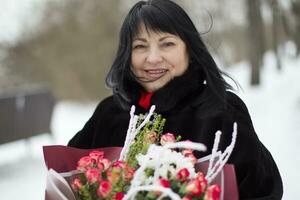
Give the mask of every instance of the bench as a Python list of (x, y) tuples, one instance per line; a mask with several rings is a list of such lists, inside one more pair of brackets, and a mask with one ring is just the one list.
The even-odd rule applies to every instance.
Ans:
[(34, 91), (24, 92), (13, 92), (4, 94), (0, 94), (0, 144), (11, 142), (17, 140), (24, 139), (41, 134), (47, 133), (51, 134), (51, 127), (50, 129), (52, 115), (55, 101), (49, 89), (39, 89)]

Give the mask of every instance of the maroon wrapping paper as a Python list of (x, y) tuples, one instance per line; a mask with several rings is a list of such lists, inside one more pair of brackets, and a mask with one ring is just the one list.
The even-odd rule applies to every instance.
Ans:
[[(68, 172), (76, 169), (77, 163), (80, 158), (88, 155), (91, 151), (95, 150), (104, 151), (104, 156), (110, 160), (114, 160), (118, 159), (121, 151), (123, 147), (111, 147), (92, 149), (81, 149), (59, 145), (53, 145), (51, 146), (43, 146), (44, 159), (48, 169), (52, 168), (59, 173)], [(226, 164), (223, 169), (224, 191), (224, 200), (237, 200), (239, 199), (237, 186), (236, 177), (234, 166), (230, 164)], [(196, 164), (196, 169), (206, 173), (208, 166), (208, 162), (204, 162)], [(213, 183), (221, 185), (221, 180), (222, 174), (220, 173), (216, 178)]]
[(68, 172), (76, 169), (78, 160), (82, 157), (87, 155), (93, 150), (97, 150), (102, 151), (104, 152), (104, 156), (110, 160), (115, 160), (119, 158), (120, 153), (122, 149), (122, 147), (111, 147), (92, 149), (81, 149), (60, 145), (53, 145), (51, 146), (43, 146), (43, 150), (45, 163), (48, 169), (52, 168), (53, 169), (59, 173), (66, 172)]
[[(223, 175), (223, 184), (224, 200), (238, 200), (239, 198), (237, 185), (236, 178), (235, 170), (234, 165), (230, 164), (226, 164), (223, 168), (223, 171), (217, 175), (217, 176), (212, 182), (212, 184), (216, 184), (221, 185), (221, 180)], [(208, 168), (209, 162), (201, 162), (203, 163), (198, 163), (195, 165), (196, 171), (200, 171), (206, 174)]]

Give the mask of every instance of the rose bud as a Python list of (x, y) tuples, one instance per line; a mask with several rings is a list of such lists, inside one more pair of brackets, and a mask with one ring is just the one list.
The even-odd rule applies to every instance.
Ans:
[(187, 185), (185, 189), (187, 193), (195, 196), (200, 196), (202, 194), (202, 190), (201, 186), (200, 181), (196, 179), (192, 179)]
[(163, 145), (163, 146), (168, 143), (174, 143), (176, 141), (175, 136), (171, 133), (167, 133), (163, 135), (162, 134), (160, 141), (161, 145)]
[[(161, 178), (157, 181), (158, 185), (159, 185), (166, 188), (170, 188), (170, 183), (167, 179)], [(152, 193), (154, 194), (152, 195), (159, 196), (163, 193), (160, 191), (153, 191)]]
[(91, 184), (92, 184), (100, 180), (101, 176), (100, 178), (100, 171), (98, 169), (92, 168), (90, 169), (88, 169), (85, 173), (85, 177), (86, 177), (88, 182)]
[(122, 192), (117, 192), (114, 197), (114, 200), (122, 200), (124, 196), (124, 193)]
[(170, 188), (170, 182), (166, 179), (162, 178), (158, 180), (159, 185), (160, 185), (166, 188)]
[(80, 159), (77, 163), (77, 170), (84, 171), (85, 171), (93, 166), (93, 159), (92, 161), (91, 157), (87, 156), (85, 156), (81, 158)]
[(188, 178), (190, 174), (190, 173), (187, 168), (183, 168), (181, 169), (180, 169), (176, 175), (176, 179), (180, 180), (181, 181), (186, 181)]
[(147, 143), (155, 143), (157, 140), (158, 139), (157, 134), (156, 132), (152, 131), (153, 132), (149, 132), (147, 135), (145, 139)]
[(220, 188), (218, 185), (212, 185), (208, 187), (205, 194), (204, 199), (205, 200), (219, 200), (220, 198), (221, 189)]
[(196, 180), (197, 178), (200, 182), (201, 186), (203, 190), (207, 187), (208, 183), (205, 177), (204, 173), (200, 172), (198, 172), (196, 176)]
[(77, 192), (83, 185), (79, 178), (75, 178), (72, 183), (71, 186), (74, 191)]
[(100, 151), (93, 151), (89, 153), (89, 155), (91, 158), (92, 159), (95, 161), (96, 164), (100, 158), (101, 160), (104, 156), (104, 152)]
[(100, 184), (96, 192), (98, 193), (96, 194), (100, 197), (106, 198), (110, 193), (112, 189), (112, 186), (110, 182), (106, 181), (102, 181), (101, 183), (100, 181)]

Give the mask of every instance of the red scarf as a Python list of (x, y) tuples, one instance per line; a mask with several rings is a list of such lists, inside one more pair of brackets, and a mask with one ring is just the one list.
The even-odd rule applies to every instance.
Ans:
[(147, 110), (150, 106), (151, 100), (151, 98), (153, 94), (152, 92), (146, 92), (142, 91), (141, 94), (141, 96), (139, 100), (139, 105), (145, 109)]

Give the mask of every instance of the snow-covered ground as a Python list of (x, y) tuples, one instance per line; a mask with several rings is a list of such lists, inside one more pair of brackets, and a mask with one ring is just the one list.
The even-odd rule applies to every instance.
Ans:
[[(298, 146), (300, 138), (300, 59), (285, 57), (283, 61), (283, 70), (280, 72), (276, 71), (273, 54), (269, 53), (265, 55), (265, 63), (262, 73), (262, 83), (260, 87), (252, 88), (248, 86), (249, 78), (249, 71), (246, 63), (240, 63), (234, 66), (227, 72), (240, 83), (243, 89), (239, 94), (247, 105), (249, 110), (258, 135), (261, 140), (271, 152), (279, 167), (284, 183), (284, 199), (288, 200), (293, 199), (300, 199), (300, 195), (298, 191), (300, 176), (298, 170), (300, 167), (300, 160)], [(25, 199), (36, 200), (40, 200), (44, 198), (44, 193), (46, 173), (46, 168), (43, 161), (42, 150), (42, 145), (57, 144), (66, 144), (69, 139), (81, 128), (91, 115), (96, 105), (96, 102), (82, 104), (74, 102), (58, 102), (55, 108), (52, 123), (53, 138), (46, 134), (36, 137), (3, 145), (0, 145), (0, 187), (1, 199), (6, 200)]]

